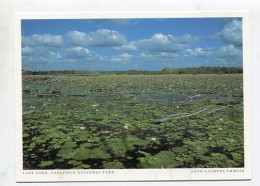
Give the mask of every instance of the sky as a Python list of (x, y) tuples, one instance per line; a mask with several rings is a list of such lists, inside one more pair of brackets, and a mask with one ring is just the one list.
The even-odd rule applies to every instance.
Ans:
[(61, 70), (111, 71), (138, 70), (159, 71), (165, 68), (180, 68), (206, 66), (243, 67), (242, 57), (242, 18), (163, 18), (157, 19), (153, 18), (151, 19), (48, 19), (22, 20), (22, 69), (36, 71)]

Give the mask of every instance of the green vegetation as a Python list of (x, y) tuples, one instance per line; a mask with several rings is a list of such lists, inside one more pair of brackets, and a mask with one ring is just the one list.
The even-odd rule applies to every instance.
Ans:
[[(28, 90), (23, 92), (23, 151), (24, 169), (69, 169), (158, 168), (189, 168), (244, 167), (243, 102), (243, 74), (203, 74), (193, 75), (189, 74), (129, 75), (100, 74), (96, 76), (87, 76), (75, 74), (55, 75), (23, 75), (23, 90)], [(51, 93), (60, 88), (61, 92)], [(36, 92), (37, 88), (41, 96)]]
[(177, 68), (165, 68), (160, 71), (139, 71), (135, 70), (123, 71), (84, 71), (74, 70), (54, 71), (55, 70), (49, 71), (29, 71), (23, 70), (23, 75), (62, 75), (66, 74), (83, 75), (91, 76), (94, 75), (103, 75), (107, 74), (122, 75), (141, 75), (139, 74), (146, 75), (151, 75), (172, 74), (230, 74), (243, 73), (243, 69), (240, 67), (207, 67), (201, 66), (203, 67), (197, 67)]

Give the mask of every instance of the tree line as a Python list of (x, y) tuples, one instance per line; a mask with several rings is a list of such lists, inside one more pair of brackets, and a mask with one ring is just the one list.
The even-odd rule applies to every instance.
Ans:
[(25, 75), (59, 75), (66, 74), (83, 75), (88, 76), (108, 74), (123, 75), (136, 75), (140, 74), (145, 75), (150, 75), (171, 74), (221, 74), (232, 74), (243, 73), (243, 71), (242, 67), (208, 67), (200, 66), (202, 67), (197, 67), (177, 68), (164, 68), (160, 71), (140, 71), (136, 70), (120, 71), (89, 71), (71, 70), (55, 71), (57, 70), (45, 71), (36, 71), (22, 70), (22, 74)]

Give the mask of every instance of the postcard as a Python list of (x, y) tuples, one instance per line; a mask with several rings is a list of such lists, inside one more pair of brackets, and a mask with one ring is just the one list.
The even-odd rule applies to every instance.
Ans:
[(248, 16), (247, 12), (175, 12), (85, 13), (17, 13), (15, 25), (16, 89), (16, 170), (17, 182), (91, 181), (153, 181), (176, 180), (243, 180), (251, 178), (250, 145), (250, 108)]

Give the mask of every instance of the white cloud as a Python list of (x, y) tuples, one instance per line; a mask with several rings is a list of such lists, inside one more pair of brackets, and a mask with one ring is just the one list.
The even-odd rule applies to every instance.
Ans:
[(223, 46), (219, 48), (207, 48), (203, 49), (203, 48), (190, 49), (186, 49), (184, 53), (183, 54), (184, 57), (194, 57), (192, 58), (201, 57), (205, 57), (207, 60), (207, 57), (210, 61), (215, 62), (217, 61), (226, 65), (232, 65), (236, 64), (237, 65), (241, 65), (242, 63), (242, 49), (234, 46), (235, 45), (226, 45), (228, 46)]
[(236, 47), (233, 46), (233, 45), (229, 45), (227, 46), (223, 46), (219, 49), (218, 53), (220, 58), (230, 58), (228, 59), (235, 58), (241, 58), (242, 60), (242, 51)]
[[(25, 63), (50, 63), (57, 62), (60, 58), (61, 60), (62, 56), (61, 53), (52, 51), (46, 51), (43, 53), (37, 53), (38, 48), (37, 50), (36, 50), (31, 54), (26, 55), (22, 55), (22, 62)], [(26, 48), (23, 50), (27, 50), (31, 51), (30, 50)]]
[(197, 41), (198, 41), (198, 37), (195, 37), (187, 34), (179, 37), (176, 37), (172, 35), (166, 35), (159, 33), (155, 34), (150, 38), (148, 39), (139, 40), (131, 43), (131, 45), (135, 47), (136, 48), (144, 49), (145, 50), (155, 52), (162, 52), (175, 53), (190, 47), (191, 44)]
[(65, 52), (65, 58), (69, 59), (78, 58), (84, 58), (92, 56), (92, 53), (86, 48), (78, 47), (74, 47), (72, 48), (66, 49)]
[(22, 56), (22, 62), (25, 63), (45, 63), (50, 62), (48, 58), (45, 56)]
[(112, 57), (111, 60), (113, 62), (121, 62), (123, 60), (121, 59), (116, 57)]
[(241, 47), (242, 45), (242, 22), (237, 20), (233, 20), (233, 21), (226, 25), (222, 31), (221, 30), (220, 37), (221, 39), (224, 43), (231, 44), (237, 47)]
[(160, 55), (156, 54), (155, 55), (149, 54), (143, 52), (140, 54), (140, 58), (141, 57), (145, 59), (151, 59), (155, 57), (158, 57)]
[(127, 62), (131, 61), (131, 60), (133, 57), (134, 56), (127, 53), (123, 53), (123, 54), (115, 56), (114, 55), (111, 59), (112, 62)]
[(126, 44), (126, 37), (122, 34), (117, 31), (104, 29), (100, 29), (95, 32), (91, 32), (88, 34), (82, 32), (76, 31), (71, 31), (67, 33), (66, 38), (66, 39), (68, 43), (73, 45), (86, 47), (87, 46), (97, 46), (102, 47), (113, 46), (115, 47), (120, 46)]
[(183, 44), (178, 44), (173, 36), (171, 35), (155, 34), (149, 39), (142, 40), (138, 41), (138, 45), (139, 45), (142, 47), (151, 51), (162, 52), (176, 52), (181, 50), (185, 48)]
[(67, 33), (66, 36), (66, 42), (68, 42), (70, 44), (78, 46), (87, 46), (88, 42), (88, 38), (87, 34), (82, 32), (76, 31), (71, 31)]
[(184, 53), (186, 53), (192, 56), (205, 57), (209, 56), (213, 53), (212, 49), (209, 48), (203, 49), (199, 47), (198, 48), (192, 49), (186, 49)]
[(62, 57), (62, 55), (58, 52), (49, 51), (48, 53), (50, 58), (57, 59), (61, 59)]
[(26, 56), (31, 55), (35, 53), (35, 50), (33, 48), (26, 46), (22, 48), (22, 56)]
[(133, 57), (133, 55), (127, 54), (128, 53), (124, 53), (118, 56), (123, 60), (128, 61), (130, 61)]
[(114, 47), (115, 50), (119, 51), (123, 51), (130, 52), (137, 51), (136, 42), (133, 42), (129, 43), (125, 45), (123, 45), (119, 47)]
[(102, 29), (95, 32), (91, 32), (89, 35), (91, 39), (92, 46), (120, 46), (124, 44), (126, 44), (126, 37), (122, 34), (121, 34), (117, 31)]
[(22, 46), (24, 47), (28, 46), (35, 47), (41, 47), (39, 46), (48, 47), (61, 47), (63, 44), (63, 37), (59, 35), (55, 35), (45, 34), (41, 35), (37, 34), (35, 34), (30, 37), (22, 37)]
[(161, 52), (160, 55), (161, 57), (170, 58), (175, 58), (179, 56), (179, 54), (175, 53)]
[(179, 59), (179, 54), (166, 52), (161, 52), (147, 53), (141, 52), (141, 54), (139, 56), (141, 60), (141, 61), (145, 62), (162, 63), (170, 63), (174, 61), (175, 63), (176, 59)]
[(183, 35), (179, 37), (175, 38), (178, 43), (183, 44), (192, 44), (196, 42), (198, 42), (199, 38), (195, 36), (192, 36), (188, 34), (184, 34), (186, 35)]
[(153, 54), (149, 54), (142, 52), (141, 51), (140, 57), (147, 59), (158, 58), (169, 58), (167, 59), (171, 58), (175, 58), (180, 56), (179, 55), (175, 53), (162, 52)]

